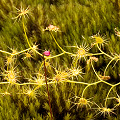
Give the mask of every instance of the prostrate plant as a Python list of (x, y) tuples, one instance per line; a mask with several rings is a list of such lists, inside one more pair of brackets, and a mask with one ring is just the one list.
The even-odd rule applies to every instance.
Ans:
[[(90, 38), (94, 39), (94, 42), (89, 45), (84, 42), (81, 44), (66, 46), (68, 48), (72, 48), (76, 52), (70, 52), (64, 49), (58, 42), (55, 34), (62, 32), (58, 27), (51, 24), (47, 27), (43, 29), (44, 35), (48, 33), (45, 32), (48, 31), (53, 39), (53, 43), (56, 43), (57, 48), (62, 52), (56, 55), (51, 55), (49, 51), (40, 52), (38, 44), (33, 44), (29, 38), (27, 34), (28, 34), (27, 27), (27, 22), (25, 16), (28, 16), (30, 10), (28, 6), (25, 10), (21, 3), (21, 8), (19, 9), (15, 7), (18, 12), (18, 16), (14, 17), (15, 21), (18, 19), (20, 25), (22, 21), (22, 25), (24, 34), (24, 39), (27, 43), (28, 48), (20, 51), (13, 49), (9, 48), (12, 52), (5, 51), (1, 49), (0, 52), (6, 55), (6, 60), (4, 64), (5, 66), (1, 73), (1, 75), (4, 81), (1, 80), (0, 84), (5, 87), (3, 92), (0, 93), (2, 95), (5, 97), (7, 95), (13, 96), (24, 97), (24, 100), (17, 105), (21, 108), (23, 103), (25, 107), (28, 104), (30, 104), (30, 109), (33, 120), (35, 113), (35, 117), (38, 116), (36, 111), (38, 105), (40, 107), (38, 100), (39, 98), (44, 104), (44, 108), (47, 114), (44, 118), (50, 119), (51, 114), (51, 118), (56, 119), (56, 108), (61, 114), (63, 110), (62, 105), (63, 104), (64, 108), (69, 108), (68, 110), (70, 114), (66, 113), (68, 117), (63, 117), (67, 119), (71, 117), (74, 108), (76, 112), (75, 106), (78, 111), (80, 107), (82, 111), (89, 108), (89, 112), (93, 113), (92, 117), (96, 119), (96, 116), (100, 114), (104, 117), (109, 116), (112, 112), (116, 116), (115, 110), (117, 109), (120, 104), (119, 95), (118, 91), (117, 97), (114, 96), (110, 97), (111, 90), (115, 90), (113, 93), (116, 91), (114, 88), (120, 85), (120, 82), (116, 83), (111, 83), (107, 80), (111, 79), (111, 76), (109, 76), (107, 71), (113, 61), (115, 61), (113, 68), (120, 59), (120, 55), (116, 53), (112, 54), (106, 53), (104, 50), (108, 44), (108, 40), (98, 34), (90, 36)], [(39, 68), (37, 68), (37, 74), (35, 71), (33, 76), (29, 74), (29, 78), (25, 78), (19, 75), (20, 73), (20, 69), (17, 60), (27, 61), (27, 65), (29, 66), (29, 62), (33, 63), (32, 62), (32, 58), (37, 63), (35, 67), (39, 64)], [(105, 88), (109, 91), (106, 93), (108, 94), (104, 93), (106, 97), (101, 99), (106, 99), (101, 101), (105, 104), (103, 106), (97, 105), (101, 102), (96, 103), (94, 96), (90, 97), (88, 90), (93, 88), (94, 85), (99, 93), (98, 84), (104, 84), (105, 86), (109, 85)], [(100, 61), (99, 59), (104, 56), (110, 60), (105, 68), (103, 73), (101, 75), (95, 68), (96, 64)], [(52, 65), (54, 65), (51, 60), (56, 59), (63, 56), (67, 58), (70, 57), (72, 62), (69, 62), (70, 66), (64, 66), (60, 65), (59, 67)], [(91, 76), (87, 77), (87, 82), (85, 78), (87, 75), (87, 72), (85, 73), (83, 72), (84, 68), (90, 68), (86, 70), (95, 74), (92, 77), (93, 81), (88, 80)], [(114, 105), (107, 101), (111, 99), (111, 101), (115, 99), (118, 103)], [(39, 63), (35, 58), (34, 59), (34, 55), (38, 55), (41, 59)], [(33, 100), (36, 105), (36, 109), (31, 102)], [(116, 35), (119, 37), (119, 33), (115, 28)], [(90, 52), (95, 49), (97, 49), (95, 53)], [(40, 97), (44, 95), (43, 102)], [(44, 88), (46, 84), (47, 92)], [(71, 95), (71, 92), (75, 93), (75, 95)], [(65, 103), (61, 103), (62, 98)], [(82, 61), (85, 61), (85, 64), (82, 64)], [(97, 113), (93, 111), (97, 109)], [(24, 69), (24, 64), (21, 68)], [(84, 89), (80, 86), (85, 86)], [(18, 24), (16, 21), (14, 24)], [(72, 91), (66, 91), (70, 89)], [(89, 91), (92, 93), (95, 91)], [(47, 103), (49, 101), (49, 107)], [(97, 97), (97, 98), (99, 102), (99, 98)], [(44, 101), (48, 101), (47, 102), (44, 103)], [(41, 119), (44, 115), (40, 117)], [(48, 100), (47, 99), (47, 94), (48, 96)], [(34, 99), (37, 99), (35, 102)], [(56, 98), (56, 102), (54, 102), (55, 100)], [(49, 84), (49, 91), (48, 89)], [(96, 107), (93, 106), (98, 106)]]

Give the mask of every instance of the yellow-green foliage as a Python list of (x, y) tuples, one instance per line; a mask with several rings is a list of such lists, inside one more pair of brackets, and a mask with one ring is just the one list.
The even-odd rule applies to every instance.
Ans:
[[(78, 120), (105, 119), (112, 120), (114, 119), (119, 120), (120, 116), (120, 94), (119, 90), (120, 82), (119, 83), (120, 75), (120, 33), (119, 29), (120, 25), (119, 18), (119, 13), (120, 7), (119, 0), (47, 0), (1, 0), (0, 3), (0, 72), (0, 120), (50, 120), (51, 116), (48, 95), (46, 88), (45, 75), (49, 86), (50, 99), (52, 114), (54, 120)], [(50, 56), (43, 56), (43, 51), (50, 51)], [(46, 68), (46, 76), (45, 73), (45, 66)]]

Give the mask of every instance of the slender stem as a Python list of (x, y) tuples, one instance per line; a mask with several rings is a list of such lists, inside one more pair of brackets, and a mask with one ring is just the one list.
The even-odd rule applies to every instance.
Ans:
[[(47, 83), (43, 83), (40, 85), (37, 83), (24, 83), (20, 84), (14, 83), (17, 85), (23, 86), (24, 85), (38, 85), (39, 87), (37, 87), (37, 89), (41, 86), (43, 85), (47, 85), (45, 84)], [(48, 83), (46, 84), (55, 84), (57, 82), (50, 82)], [(36, 88), (34, 89), (36, 90)], [(4, 84), (4, 83), (3, 82), (3, 84)]]
[(106, 72), (106, 71), (108, 67), (111, 63), (112, 61), (116, 59), (117, 58), (115, 58), (111, 59), (111, 60), (107, 65), (104, 71), (104, 77)]
[(46, 59), (50, 59), (61, 56), (62, 55), (66, 53), (62, 53), (51, 57), (46, 57)]
[(84, 93), (86, 89), (90, 86), (95, 85), (102, 82), (103, 81), (98, 81), (87, 85), (84, 89), (82, 93), (82, 99), (84, 94)]
[(0, 84), (9, 84), (9, 82), (0, 82)]
[(83, 98), (84, 93), (86, 89), (90, 86), (92, 85), (90, 84), (88, 85), (84, 88), (84, 89), (82, 93), (82, 96), (81, 97)]
[(77, 63), (80, 58), (77, 58), (75, 62), (73, 61), (74, 62), (73, 65), (75, 68), (77, 65)]
[(81, 82), (69, 80), (64, 81), (62, 82), (74, 83), (79, 84), (88, 85), (90, 83)]
[(103, 53), (89, 53), (85, 55), (85, 57), (88, 56), (100, 55), (105, 54)]
[(97, 73), (96, 72), (92, 63), (92, 60), (91, 63), (93, 70), (95, 74), (101, 82), (102, 82), (110, 86), (114, 86), (113, 85), (101, 79)]
[(97, 47), (100, 51), (100, 52), (109, 57), (112, 59), (113, 59), (113, 57), (102, 51), (98, 45), (97, 43)]
[(34, 47), (31, 47), (31, 49), (41, 56), (43, 57), (43, 55), (36, 50), (32, 48)]
[(26, 39), (29, 46), (31, 49), (31, 46), (28, 39), (26, 32), (24, 21), (24, 20), (23, 16), (22, 19), (23, 27)]
[(22, 18), (23, 26), (24, 31), (27, 42), (30, 48), (31, 49), (37, 53), (41, 56), (43, 55), (37, 51), (38, 50), (33, 49), (33, 46), (32, 48), (28, 39), (26, 31), (24, 22), (24, 18)]
[(111, 86), (111, 87), (107, 95), (105, 102), (105, 106), (106, 106), (107, 100), (110, 93), (113, 88), (119, 85), (120, 85), (120, 82), (116, 84)]
[(23, 50), (19, 52), (12, 54), (14, 56), (25, 52), (30, 50), (32, 48), (28, 48), (28, 49)]
[(50, 32), (54, 40), (57, 45), (62, 51), (64, 54), (65, 52), (60, 46), (53, 35), (52, 32)]
[(50, 112), (51, 116), (51, 120), (52, 120), (52, 112), (51, 108), (50, 97), (48, 87), (46, 74), (46, 69), (44, 56), (43, 54), (44, 64), (44, 68), (45, 74), (45, 78), (47, 90), (49, 102)]
[(101, 82), (102, 80), (96, 72), (92, 63), (92, 59), (91, 61), (91, 65), (95, 74), (98, 78)]
[(39, 74), (40, 72), (40, 71), (44, 63), (44, 60), (41, 64), (39, 70)]
[(106, 108), (107, 99), (111, 91), (115, 86), (113, 85), (110, 89), (107, 95), (105, 102), (105, 106)]
[(11, 53), (1, 50), (0, 51), (0, 52), (5, 53), (11, 55)]
[(37, 85), (39, 86), (35, 87), (33, 91), (34, 91), (40, 87), (42, 85)]

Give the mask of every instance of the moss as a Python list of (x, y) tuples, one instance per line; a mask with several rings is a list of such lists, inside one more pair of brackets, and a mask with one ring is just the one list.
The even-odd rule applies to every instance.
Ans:
[[(48, 62), (47, 71), (47, 79), (49, 87), (50, 99), (52, 108), (53, 118), (54, 120), (58, 120), (62, 119), (67, 120), (73, 120), (80, 119), (85, 120), (96, 119), (107, 119), (109, 120), (114, 119), (119, 120), (119, 104), (116, 100), (119, 94), (119, 79), (120, 75), (119, 62), (120, 58), (119, 51), (119, 24), (119, 5), (117, 0), (46, 0), (20, 0), (22, 1), (14, 0), (1, 0), (0, 7), (0, 83), (0, 119), (11, 120), (50, 120), (50, 111), (47, 91), (45, 85), (45, 81), (43, 59), (42, 53), (48, 49), (51, 53), (50, 57), (45, 57), (46, 63)], [(101, 104), (105, 107), (109, 107), (111, 109), (115, 107), (110, 117), (109, 115), (109, 111), (102, 111), (102, 108)], [(85, 49), (90, 48), (85, 54), (77, 55), (79, 48)], [(46, 31), (46, 27), (50, 27), (50, 24), (59, 29), (58, 32), (54, 32), (54, 29)], [(102, 44), (95, 41), (96, 36), (105, 41)], [(110, 80), (102, 80), (100, 76), (110, 76)], [(81, 72), (72, 74), (71, 70), (77, 70), (81, 68)], [(15, 75), (10, 75), (9, 71), (14, 68)], [(55, 79), (55, 75), (59, 75), (60, 79), (59, 80)], [(87, 101), (83, 104), (80, 100), (81, 98)], [(95, 115), (99, 112), (103, 112), (106, 115), (102, 114)], [(11, 57), (13, 61), (6, 61)], [(99, 60), (95, 62), (93, 57)], [(118, 32), (114, 31), (117, 26)], [(31, 56), (27, 58), (26, 53)], [(23, 13), (23, 8), (27, 10)], [(106, 39), (109, 41), (107, 44)], [(101, 106), (100, 110), (98, 106)]]

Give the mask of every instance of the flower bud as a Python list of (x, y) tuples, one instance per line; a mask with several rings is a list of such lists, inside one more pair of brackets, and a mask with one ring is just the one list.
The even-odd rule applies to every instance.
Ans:
[(49, 56), (50, 55), (50, 51), (46, 51), (43, 53), (45, 56)]

